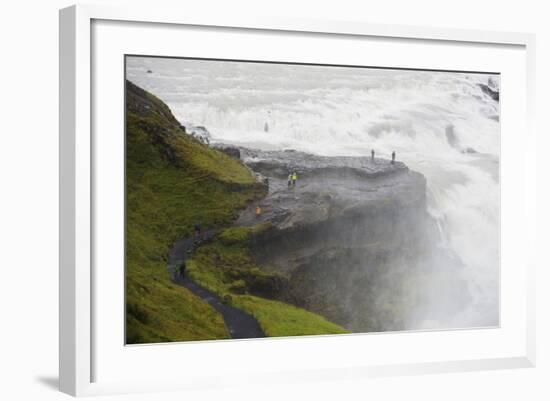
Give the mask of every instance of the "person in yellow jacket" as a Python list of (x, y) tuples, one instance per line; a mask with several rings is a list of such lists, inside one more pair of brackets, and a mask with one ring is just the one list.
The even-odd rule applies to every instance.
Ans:
[(297, 173), (295, 170), (292, 175), (292, 186), (295, 187), (298, 176), (297, 177)]

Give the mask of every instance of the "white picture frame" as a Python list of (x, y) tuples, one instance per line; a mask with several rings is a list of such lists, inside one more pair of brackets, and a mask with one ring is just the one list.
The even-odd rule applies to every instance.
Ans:
[[(282, 367), (275, 371), (242, 368), (246, 374), (241, 384), (250, 378), (267, 383), (287, 383), (296, 380), (319, 380), (376, 376), (530, 367), (535, 365), (534, 273), (536, 260), (530, 246), (535, 243), (535, 135), (533, 127), (535, 73), (534, 68), (535, 37), (531, 34), (369, 24), (360, 22), (300, 20), (243, 16), (239, 19), (202, 15), (188, 15), (185, 11), (150, 8), (117, 8), (95, 5), (79, 5), (60, 10), (60, 368), (60, 390), (74, 396), (197, 388), (226, 385), (223, 368), (209, 376), (197, 369), (186, 381), (152, 378), (147, 381), (111, 376), (105, 380), (98, 380), (98, 365), (94, 362), (101, 347), (96, 346), (97, 311), (94, 307), (93, 297), (98, 283), (94, 274), (94, 233), (96, 229), (94, 195), (96, 189), (94, 177), (98, 162), (97, 153), (102, 147), (96, 147), (93, 136), (94, 112), (92, 78), (96, 64), (94, 48), (104, 42), (93, 42), (94, 23), (101, 21), (130, 23), (136, 32), (146, 24), (164, 27), (175, 26), (252, 32), (317, 35), (352, 40), (367, 38), (382, 38), (387, 41), (407, 40), (445, 45), (458, 44), (464, 47), (489, 46), (512, 47), (517, 50), (524, 77), (516, 83), (525, 94), (521, 101), (526, 111), (519, 117), (524, 147), (518, 151), (523, 162), (514, 180), (522, 181), (524, 190), (516, 204), (520, 206), (510, 220), (522, 225), (525, 247), (518, 250), (524, 255), (519, 293), (522, 301), (514, 337), (493, 352), (481, 353), (441, 360), (417, 360), (412, 354), (407, 362), (387, 362), (383, 357), (375, 363), (350, 359), (332, 367), (329, 356), (321, 365), (286, 370)], [(359, 346), (368, 338), (360, 334), (337, 338), (311, 338), (233, 342), (229, 345), (210, 342), (200, 345), (203, 352), (209, 348), (228, 349), (228, 355), (251, 347), (257, 353), (279, 352), (287, 346), (298, 352), (297, 348), (313, 351), (320, 341), (326, 341), (323, 347), (338, 349), (344, 340)], [(403, 342), (403, 336), (394, 334), (379, 334), (368, 339), (383, 342), (384, 336), (392, 336), (392, 342)], [(461, 335), (491, 339), (487, 331), (470, 332), (466, 330)], [(148, 354), (161, 354), (155, 350), (171, 345), (149, 346)], [(429, 341), (430, 334), (417, 333), (418, 340)], [(444, 338), (447, 334), (440, 334), (441, 341), (452, 341)], [(507, 321), (500, 330), (506, 329)]]

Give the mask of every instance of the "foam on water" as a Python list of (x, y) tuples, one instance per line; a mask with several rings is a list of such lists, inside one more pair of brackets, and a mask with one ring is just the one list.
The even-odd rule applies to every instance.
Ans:
[[(428, 211), (437, 221), (441, 231), (441, 246), (451, 247), (462, 260), (474, 299), (470, 309), (452, 318), (457, 327), (498, 325), (499, 230), (500, 196), (498, 169), (500, 144), (499, 104), (482, 92), (478, 84), (487, 84), (490, 77), (493, 85), (499, 86), (499, 77), (477, 74), (328, 67), (142, 58), (128, 58), (127, 78), (164, 100), (183, 124), (205, 125), (215, 141), (265, 148), (289, 148), (325, 155), (369, 155), (372, 148), (379, 157), (389, 158), (392, 151), (412, 169), (423, 173), (428, 181)], [(438, 325), (431, 321), (425, 324), (431, 328)]]

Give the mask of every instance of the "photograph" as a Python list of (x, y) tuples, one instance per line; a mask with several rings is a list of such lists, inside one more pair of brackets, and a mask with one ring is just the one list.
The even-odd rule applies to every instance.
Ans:
[(496, 328), (500, 327), (500, 74), (487, 71), (452, 71), (411, 69), (372, 65), (333, 65), (288, 63), (283, 60), (261, 61), (183, 58), (125, 54), (125, 343), (129, 345), (191, 341)]
[[(269, 4), (257, 1), (105, 0), (3, 2), (2, 125), (2, 256), (2, 332), (0, 400), (51, 401), (96, 397), (98, 401), (345, 401), (410, 401), (550, 401), (550, 297), (549, 284), (550, 169), (546, 162), (550, 141), (547, 112), (550, 77), (550, 22), (543, 2), (466, 1), (452, 5), (432, 0), (367, 2), (352, 0), (333, 2), (284, 0)], [(26, 261), (29, 254), (38, 255), (38, 267)]]

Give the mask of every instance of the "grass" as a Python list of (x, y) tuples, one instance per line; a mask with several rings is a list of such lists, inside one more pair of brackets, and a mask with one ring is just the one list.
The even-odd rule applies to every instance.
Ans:
[(244, 310), (253, 315), (258, 321), (264, 332), (268, 336), (286, 336), (332, 334), (347, 333), (342, 327), (328, 321), (319, 315), (274, 299), (269, 299), (277, 296), (281, 287), (285, 285), (286, 277), (277, 274), (265, 272), (256, 265), (250, 255), (248, 245), (251, 238), (269, 226), (264, 224), (250, 228), (243, 227), (226, 229), (216, 236), (212, 242), (201, 247), (188, 262), (188, 272), (192, 279), (232, 305)]
[(257, 184), (248, 169), (239, 162), (218, 151), (209, 148), (186, 135), (165, 105), (152, 95), (128, 83), (127, 88), (128, 111), (127, 116), (126, 148), (127, 152), (126, 165), (127, 192), (126, 197), (126, 250), (127, 344), (229, 338), (222, 316), (207, 304), (186, 289), (170, 283), (166, 271), (168, 251), (174, 240), (191, 235), (194, 223), (200, 223), (205, 227), (229, 224), (249, 201), (263, 194), (264, 189)]
[(210, 307), (184, 288), (176, 287), (166, 279), (164, 273), (153, 277), (147, 270), (155, 268), (162, 272), (164, 265), (147, 264), (145, 269), (141, 269), (138, 265), (131, 263), (128, 267), (128, 272), (126, 285), (127, 291), (127, 344), (149, 343), (203, 339), (212, 339), (229, 338), (222, 317)]
[(257, 319), (266, 335), (274, 337), (283, 336), (315, 335), (330, 334), (343, 334), (348, 332), (345, 329), (338, 325), (328, 321), (321, 316), (293, 306), (285, 303), (248, 295), (233, 297), (233, 304), (250, 313)]

